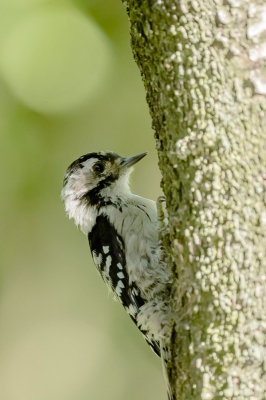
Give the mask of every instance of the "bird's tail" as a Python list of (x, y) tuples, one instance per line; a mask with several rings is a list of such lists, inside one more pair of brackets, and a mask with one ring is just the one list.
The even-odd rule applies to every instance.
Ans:
[(173, 395), (169, 380), (167, 372), (167, 364), (169, 357), (169, 353), (168, 348), (164, 345), (162, 341), (160, 341), (160, 348), (162, 364), (163, 369), (163, 373), (166, 385), (167, 390), (168, 400), (173, 400), (175, 399)]

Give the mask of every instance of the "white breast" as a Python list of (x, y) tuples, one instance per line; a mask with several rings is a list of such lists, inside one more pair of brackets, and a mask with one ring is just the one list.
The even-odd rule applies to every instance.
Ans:
[(133, 281), (137, 282), (143, 293), (149, 293), (154, 282), (154, 277), (164, 284), (169, 278), (168, 274), (164, 271), (158, 270), (158, 266), (161, 255), (161, 251), (158, 245), (157, 215), (155, 202), (132, 194), (128, 199), (127, 203), (127, 207), (123, 207), (122, 213), (116, 208), (109, 206), (101, 211), (109, 216), (110, 221), (114, 226), (119, 235), (123, 238), (125, 247), (126, 257), (126, 266), (129, 277), (130, 283)]

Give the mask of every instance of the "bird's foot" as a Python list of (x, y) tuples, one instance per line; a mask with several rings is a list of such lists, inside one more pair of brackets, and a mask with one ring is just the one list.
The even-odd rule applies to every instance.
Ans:
[(157, 199), (156, 203), (157, 213), (158, 227), (159, 231), (162, 231), (168, 229), (169, 222), (168, 219), (168, 214), (166, 208), (162, 205), (165, 205), (166, 201), (166, 200), (165, 196), (159, 196)]

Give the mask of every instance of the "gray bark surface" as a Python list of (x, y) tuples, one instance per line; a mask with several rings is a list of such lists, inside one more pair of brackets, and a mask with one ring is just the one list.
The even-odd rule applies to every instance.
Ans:
[(132, 50), (143, 79), (155, 134), (164, 191), (166, 195), (170, 226), (170, 237), (165, 237), (166, 250), (174, 256), (174, 273), (176, 278), (173, 290), (175, 317), (171, 339), (171, 360), (168, 371), (175, 396), (178, 400), (236, 399), (262, 400), (266, 398), (265, 343), (266, 321), (266, 294), (265, 290), (266, 272), (266, 138), (265, 121), (266, 65), (266, 2), (257, 0), (180, 0), (126, 0), (125, 4), (129, 16)]

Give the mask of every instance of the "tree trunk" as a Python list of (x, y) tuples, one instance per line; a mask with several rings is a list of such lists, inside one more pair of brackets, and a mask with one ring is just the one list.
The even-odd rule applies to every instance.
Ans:
[(265, 116), (266, 70), (264, 58), (266, 54), (266, 2), (257, 0), (125, 0), (129, 17), (132, 49), (145, 85), (156, 141), (162, 178), (162, 186), (166, 196), (170, 227), (170, 240), (165, 239), (166, 250), (174, 256), (174, 274), (176, 278), (173, 290), (175, 318), (171, 339), (171, 360), (168, 371), (175, 398), (179, 400), (235, 399), (266, 400), (266, 293), (265, 289), (266, 271), (266, 147)]

